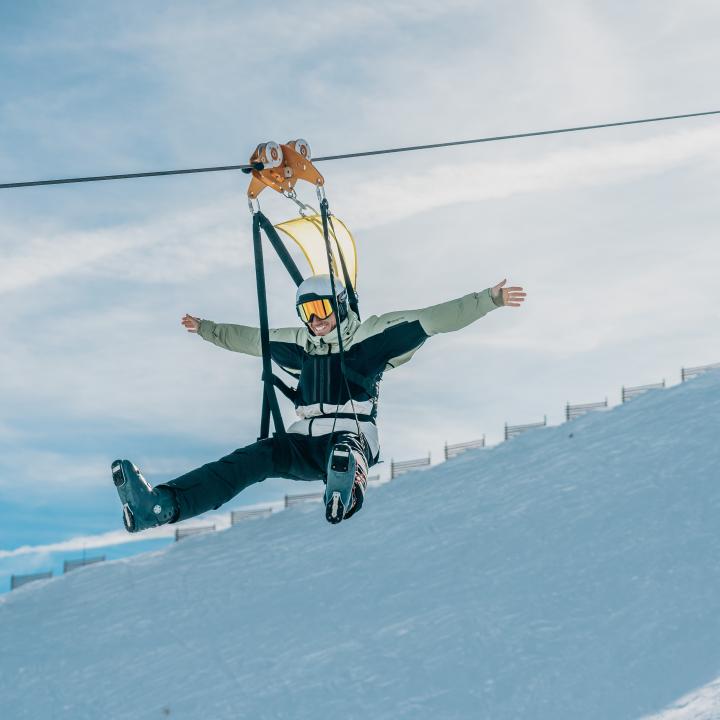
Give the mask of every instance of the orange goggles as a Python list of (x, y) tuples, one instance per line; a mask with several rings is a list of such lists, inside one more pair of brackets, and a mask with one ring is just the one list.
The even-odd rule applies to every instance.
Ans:
[(328, 318), (333, 312), (332, 304), (329, 299), (318, 299), (304, 302), (297, 306), (298, 313), (303, 322), (309, 323), (313, 315), (322, 320)]

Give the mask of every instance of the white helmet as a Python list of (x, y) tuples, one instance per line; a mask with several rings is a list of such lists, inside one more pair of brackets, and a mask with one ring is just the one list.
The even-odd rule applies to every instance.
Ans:
[[(316, 312), (310, 312), (319, 306), (309, 305), (314, 301), (331, 300), (333, 295), (330, 274), (312, 276), (304, 280), (297, 289), (296, 296), (296, 310), (303, 321), (308, 323), (312, 314), (319, 315), (323, 313), (322, 308)], [(334, 281), (339, 323), (345, 320), (348, 312), (347, 293), (343, 283), (336, 277)], [(327, 303), (324, 317), (328, 316), (331, 305)]]

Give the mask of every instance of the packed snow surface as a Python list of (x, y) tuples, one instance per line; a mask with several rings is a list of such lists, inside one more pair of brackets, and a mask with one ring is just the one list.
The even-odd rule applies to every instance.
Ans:
[(715, 372), (667, 390), (654, 391), (607, 412), (596, 412), (561, 426), (534, 430), (491, 449), (472, 451), (427, 471), (408, 474), (370, 492), (362, 513), (335, 527), (325, 522), (321, 506), (313, 504), (235, 526), (224, 532), (191, 538), (162, 551), (87, 567), (52, 580), (35, 583), (0, 597), (0, 711), (4, 720), (62, 718), (74, 720), (276, 718), (561, 720), (621, 720), (653, 715), (669, 720), (720, 717), (716, 679), (720, 674), (720, 442), (720, 373)]

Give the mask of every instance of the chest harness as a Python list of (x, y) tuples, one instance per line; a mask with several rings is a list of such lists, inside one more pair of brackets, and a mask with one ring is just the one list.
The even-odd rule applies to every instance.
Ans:
[[(303, 277), (286, 246), (273, 225), (260, 209), (258, 196), (267, 186), (295, 203), (298, 207), (302, 218), (312, 223), (322, 236), (332, 293), (330, 300), (335, 317), (342, 379), (351, 401), (352, 414), (340, 413), (338, 400), (334, 416), (333, 431), (338, 418), (354, 417), (360, 435), (360, 419), (355, 411), (348, 382), (352, 382), (371, 394), (373, 383), (347, 366), (337, 299), (335, 277), (340, 272), (347, 292), (349, 306), (360, 319), (357, 296), (324, 190), (324, 179), (311, 162), (309, 144), (301, 139), (283, 144), (271, 142), (259, 144), (249, 161), (250, 168), (242, 171), (253, 174), (248, 190), (248, 203), (253, 219), (253, 243), (259, 313), (263, 371), (262, 380), (264, 388), (259, 440), (269, 437), (271, 416), (276, 435), (285, 436), (286, 432), (276, 394), (276, 388), (294, 402), (297, 396), (297, 390), (289, 386), (273, 373), (270, 347), (267, 296), (261, 231), (264, 233), (297, 287), (303, 282)], [(315, 186), (320, 208), (319, 213), (296, 197), (295, 185), (299, 179), (308, 182)]]

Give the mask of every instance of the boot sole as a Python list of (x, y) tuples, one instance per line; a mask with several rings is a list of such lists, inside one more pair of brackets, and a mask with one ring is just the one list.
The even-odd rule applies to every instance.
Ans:
[(135, 530), (135, 523), (134, 516), (127, 501), (128, 499), (126, 491), (120, 488), (126, 488), (127, 480), (123, 468), (122, 460), (116, 460), (111, 466), (112, 479), (122, 503), (123, 521), (126, 530), (132, 534)]
[(124, 474), (122, 470), (122, 465), (120, 461), (115, 461), (111, 467), (112, 474), (112, 478), (116, 488), (122, 487), (126, 481)]
[(328, 464), (325, 495), (326, 501), (326, 520), (334, 525), (343, 520), (346, 510), (350, 506), (357, 463), (350, 447), (346, 444), (339, 443), (333, 449)]
[(326, 505), (326, 520), (332, 524), (340, 523), (344, 517), (345, 509), (342, 500), (340, 492), (336, 491), (332, 493), (332, 495)]
[(130, 508), (127, 504), (123, 504), (123, 520), (126, 530), (131, 533), (135, 532), (135, 525), (134, 516)]

